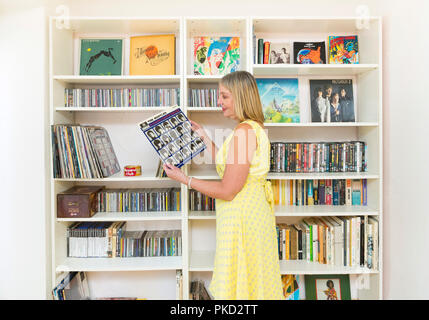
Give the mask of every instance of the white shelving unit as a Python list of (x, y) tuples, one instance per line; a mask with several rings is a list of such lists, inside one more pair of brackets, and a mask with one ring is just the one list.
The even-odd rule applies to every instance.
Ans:
[[(51, 176), (52, 286), (63, 271), (87, 271), (91, 290), (96, 295), (134, 295), (151, 299), (176, 299), (175, 270), (183, 270), (183, 298), (188, 299), (190, 281), (199, 278), (209, 284), (213, 269), (215, 243), (216, 215), (214, 211), (189, 211), (189, 194), (187, 186), (181, 185), (182, 212), (112, 213), (97, 213), (89, 221), (125, 221), (134, 230), (157, 229), (182, 229), (183, 256), (179, 257), (100, 259), (74, 259), (66, 257), (66, 229), (75, 219), (56, 219), (56, 194), (75, 185), (104, 185), (108, 188), (179, 187), (179, 184), (167, 178), (154, 178), (158, 160), (157, 155), (144, 140), (136, 125), (139, 121), (166, 108), (160, 107), (101, 108), (64, 108), (64, 88), (113, 87), (147, 87), (180, 88), (180, 105), (187, 116), (201, 124), (211, 135), (219, 128), (232, 129), (236, 124), (223, 116), (220, 108), (197, 108), (188, 106), (188, 96), (190, 88), (216, 88), (221, 76), (199, 76), (193, 74), (192, 38), (198, 36), (240, 36), (240, 70), (246, 70), (258, 77), (293, 77), (299, 79), (301, 123), (285, 124), (265, 124), (271, 141), (307, 141), (364, 140), (368, 146), (368, 172), (358, 173), (293, 174), (269, 173), (268, 179), (368, 179), (368, 206), (353, 206), (275, 207), (276, 221), (282, 223), (294, 223), (309, 216), (377, 216), (379, 220), (379, 269), (349, 268), (297, 261), (280, 261), (281, 273), (286, 274), (350, 274), (352, 281), (367, 282), (366, 287), (357, 288), (353, 297), (357, 299), (381, 299), (383, 270), (383, 210), (382, 73), (381, 46), (382, 40), (381, 17), (369, 17), (369, 29), (357, 29), (354, 17), (92, 17), (70, 17), (70, 29), (56, 28), (55, 16), (50, 18), (50, 124), (73, 123), (102, 125), (108, 130), (121, 167), (130, 164), (142, 165), (142, 177), (124, 177), (122, 172), (106, 179), (55, 179)], [(253, 63), (253, 31), (257, 38), (311, 41), (326, 41), (329, 35), (358, 34), (360, 65), (261, 65)], [(309, 90), (308, 79), (326, 79), (348, 77), (353, 79), (357, 108), (357, 121), (353, 123), (311, 123), (308, 102)], [(128, 76), (129, 35), (174, 33), (176, 37), (176, 74), (171, 76)], [(77, 46), (79, 36), (110, 36), (119, 35), (125, 38), (124, 71), (122, 76), (102, 77), (77, 75)], [(187, 174), (202, 179), (219, 180), (214, 164), (199, 164), (194, 161), (183, 168)], [(214, 141), (219, 146), (224, 141)]]

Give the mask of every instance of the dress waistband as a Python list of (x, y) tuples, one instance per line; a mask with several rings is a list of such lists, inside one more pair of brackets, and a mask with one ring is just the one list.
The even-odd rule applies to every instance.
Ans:
[(271, 183), (271, 181), (266, 180), (267, 175), (253, 176), (255, 175), (248, 175), (248, 177), (246, 181), (246, 183), (250, 182), (255, 183), (259, 183), (263, 185), (264, 187), (265, 195), (270, 207), (271, 212), (274, 213), (274, 198), (273, 191)]

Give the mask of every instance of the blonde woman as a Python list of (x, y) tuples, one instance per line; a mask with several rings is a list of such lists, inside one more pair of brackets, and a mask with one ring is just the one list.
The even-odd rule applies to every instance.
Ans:
[(277, 240), (273, 207), (273, 194), (270, 182), (266, 180), (270, 165), (270, 142), (263, 125), (264, 119), (258, 90), (255, 79), (250, 73), (243, 71), (236, 71), (225, 76), (220, 80), (218, 104), (222, 106), (223, 115), (238, 122), (234, 130), (226, 139), (219, 151), (200, 125), (192, 121), (192, 130), (197, 132), (208, 146), (207, 150), (216, 164), (216, 169), (220, 177), (220, 181), (207, 181), (187, 176), (178, 168), (165, 164), (164, 169), (169, 177), (182, 183), (208, 196), (216, 199), (216, 250), (213, 275), (209, 290), (216, 299), (283, 299)]

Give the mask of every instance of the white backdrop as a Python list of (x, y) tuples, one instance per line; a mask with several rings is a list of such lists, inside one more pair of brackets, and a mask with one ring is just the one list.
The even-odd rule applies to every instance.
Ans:
[(359, 0), (342, 1), (338, 0), (308, 0), (302, 3), (297, 1), (275, 0), (218, 0), (214, 2), (165, 0), (161, 2), (134, 0), (112, 1), (58, 0), (12, 1), (0, 0), (0, 38), (2, 43), (0, 53), (0, 105), (1, 109), (0, 124), (0, 194), (2, 230), (0, 234), (0, 299), (44, 299), (49, 289), (47, 285), (50, 269), (48, 244), (47, 191), (48, 140), (47, 71), (47, 16), (56, 15), (58, 6), (68, 9), (70, 15), (83, 16), (228, 16), (236, 13), (242, 16), (260, 15), (301, 16), (353, 16), (366, 11), (371, 15), (383, 16), (384, 155), (384, 299), (429, 299), (429, 292), (425, 286), (429, 281), (426, 235), (429, 230), (429, 221), (426, 203), (426, 183), (429, 177), (429, 171), (427, 167), (429, 130), (426, 122), (429, 117), (426, 93), (429, 82), (426, 73), (429, 69), (427, 39), (429, 2), (421, 0)]

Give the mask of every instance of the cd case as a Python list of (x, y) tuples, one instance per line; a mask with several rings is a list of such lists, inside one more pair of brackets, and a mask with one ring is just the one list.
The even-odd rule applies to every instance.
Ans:
[(178, 106), (173, 106), (172, 110), (164, 111), (149, 118), (144, 121), (139, 123), (139, 126), (145, 136), (158, 154), (162, 162), (174, 165), (179, 168), (188, 162), (197, 155), (206, 149), (206, 145), (196, 133), (191, 130), (191, 124), (189, 120)]

